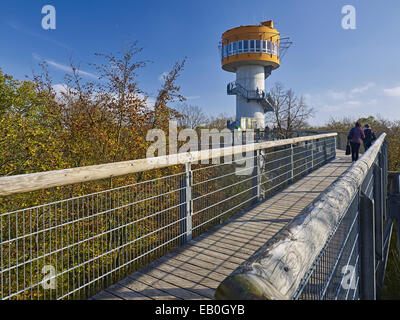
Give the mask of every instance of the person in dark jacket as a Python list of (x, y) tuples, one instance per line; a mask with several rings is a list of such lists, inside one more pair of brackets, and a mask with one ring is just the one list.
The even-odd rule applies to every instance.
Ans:
[(352, 160), (353, 162), (358, 160), (360, 146), (362, 142), (365, 138), (364, 132), (361, 127), (361, 124), (358, 120), (355, 124), (355, 128), (354, 126), (350, 131), (348, 135), (348, 143), (350, 144), (351, 148)]
[(364, 127), (364, 132), (365, 138), (363, 141), (365, 151), (369, 150), (368, 149), (372, 144), (375, 139), (376, 141), (376, 137), (375, 134), (369, 126), (367, 123)]
[(268, 126), (265, 126), (264, 133), (266, 142), (267, 140), (268, 142), (269, 138), (270, 130)]

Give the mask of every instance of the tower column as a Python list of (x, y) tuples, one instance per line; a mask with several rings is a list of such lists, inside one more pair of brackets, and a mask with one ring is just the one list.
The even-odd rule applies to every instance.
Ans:
[[(265, 89), (265, 78), (264, 67), (261, 65), (245, 65), (237, 68), (236, 73), (236, 82), (246, 89), (249, 93), (256, 93), (257, 89), (262, 93)], [(253, 118), (257, 119), (257, 127), (264, 128), (264, 113), (263, 108), (260, 103), (255, 100), (249, 100), (242, 96), (238, 95), (236, 97), (236, 113), (237, 125), (240, 125), (240, 120), (242, 117)]]

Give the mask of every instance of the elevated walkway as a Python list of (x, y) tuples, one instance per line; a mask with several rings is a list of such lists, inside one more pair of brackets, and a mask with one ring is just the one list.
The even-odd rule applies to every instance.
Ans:
[[(0, 242), (0, 300), (103, 299), (214, 299), (222, 300), (271, 299), (292, 300), (380, 299), (394, 222), (399, 220), (399, 173), (388, 173), (388, 148), (384, 132), (351, 167), (350, 158), (338, 149), (337, 132), (317, 135), (231, 146), (143, 159), (11, 176), (0, 177), (0, 196), (10, 204), (0, 212), (2, 238)], [(23, 201), (43, 189), (49, 189), (39, 205), (29, 207)], [(150, 175), (151, 179), (142, 180), (133, 175), (160, 168), (160, 175)], [(88, 191), (83, 194), (71, 193), (74, 184), (86, 184)], [(99, 180), (121, 177), (120, 185), (111, 187)], [(349, 278), (345, 270), (352, 270), (351, 285), (342, 285)], [(44, 270), (50, 269), (53, 275), (44, 277)]]
[(144, 300), (153, 299), (177, 299), (194, 300), (212, 299), (215, 291), (219, 284), (247, 259), (295, 217), (339, 177), (351, 164), (350, 156), (345, 156), (343, 151), (337, 149), (336, 158), (271, 197), (208, 231), (190, 241), (175, 251), (166, 255), (142, 269), (96, 295), (91, 298), (95, 300), (106, 299)]

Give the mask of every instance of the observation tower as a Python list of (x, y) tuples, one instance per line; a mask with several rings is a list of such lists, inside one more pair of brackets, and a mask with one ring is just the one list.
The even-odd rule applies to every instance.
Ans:
[(226, 71), (236, 73), (236, 81), (232, 82), (227, 85), (227, 95), (236, 95), (236, 118), (235, 127), (241, 126), (244, 129), (257, 128), (264, 129), (264, 114), (273, 110), (268, 100), (265, 90), (265, 79), (276, 69), (280, 66), (281, 50), (287, 49), (291, 43), (287, 38), (280, 38), (280, 33), (274, 27), (273, 20), (263, 22), (259, 25), (241, 26), (228, 30), (222, 34), (222, 38), (219, 46), (221, 55), (222, 69)]

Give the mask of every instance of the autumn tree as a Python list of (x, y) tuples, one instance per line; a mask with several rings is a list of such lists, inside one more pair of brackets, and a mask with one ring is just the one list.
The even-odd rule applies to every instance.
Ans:
[[(145, 140), (147, 131), (156, 127), (168, 132), (168, 121), (180, 115), (173, 107), (175, 102), (183, 101), (177, 81), (185, 63), (185, 59), (173, 65), (172, 70), (165, 75), (154, 106), (148, 102), (148, 96), (139, 86), (139, 74), (148, 61), (138, 58), (142, 51), (135, 42), (127, 44), (121, 52), (104, 54), (98, 53), (94, 62), (90, 65), (97, 78), (89, 77), (70, 59), (70, 71), (65, 74), (63, 90), (57, 92), (45, 61), (39, 63), (39, 69), (34, 72), (30, 80), (21, 81), (0, 72), (0, 175), (10, 175), (74, 167), (142, 158), (146, 156), (146, 151), (151, 142)], [(96, 189), (96, 182), (89, 185)]]
[(164, 74), (162, 78), (163, 83), (161, 87), (158, 92), (156, 100), (152, 111), (150, 114), (150, 118), (151, 128), (155, 128), (162, 129), (166, 132), (168, 131), (168, 121), (164, 120), (171, 120), (181, 116), (176, 109), (171, 108), (170, 104), (176, 102), (182, 102), (187, 99), (180, 93), (180, 87), (176, 83), (177, 78), (182, 71), (186, 62), (186, 57), (180, 62), (176, 62), (171, 70), (168, 74)]
[(177, 119), (178, 125), (180, 127), (186, 128), (195, 129), (201, 126), (204, 126), (207, 122), (208, 118), (207, 116), (199, 106), (194, 105), (182, 104), (176, 108), (180, 115)]
[(221, 130), (227, 128), (227, 123), (228, 121), (232, 121), (233, 122), (235, 120), (233, 116), (230, 116), (224, 113), (221, 113), (216, 116), (210, 116), (207, 121), (206, 126), (211, 129), (216, 129)]
[(291, 138), (295, 130), (305, 127), (307, 124), (307, 120), (314, 114), (314, 110), (306, 104), (303, 96), (298, 97), (292, 89), (285, 90), (283, 85), (278, 82), (273, 87), (268, 94), (267, 98), (273, 109), (272, 112), (267, 113), (267, 122), (276, 127), (278, 135), (283, 138)]
[(60, 129), (60, 123), (56, 121), (48, 111), (50, 106), (55, 105), (52, 103), (54, 96), (40, 90), (32, 81), (21, 81), (5, 74), (0, 69), (0, 175), (11, 175), (41, 171), (48, 170), (54, 168), (60, 168), (64, 163), (62, 157), (62, 150), (58, 147), (57, 134)]

